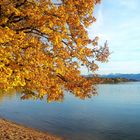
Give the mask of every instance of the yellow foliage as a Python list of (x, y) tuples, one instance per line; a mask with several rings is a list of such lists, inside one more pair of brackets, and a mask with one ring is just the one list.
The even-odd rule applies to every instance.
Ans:
[(96, 4), (100, 2), (100, 0), (60, 0), (60, 3), (56, 3), (50, 0), (1, 0), (0, 3), (0, 90), (4, 90), (17, 89), (21, 88), (24, 92), (25, 96), (22, 96), (23, 99), (27, 99), (31, 97), (43, 99), (42, 98), (47, 95), (48, 102), (55, 101), (62, 101), (64, 94), (64, 90), (69, 90), (76, 96), (80, 97), (82, 99), (91, 96), (94, 92), (92, 82), (81, 76), (80, 73), (81, 64), (86, 66), (89, 69), (94, 72), (98, 67), (94, 62), (99, 61), (103, 62), (106, 61), (109, 54), (108, 48), (106, 42), (104, 47), (97, 47), (97, 36), (94, 40), (89, 39), (86, 29), (89, 25), (95, 21), (95, 18), (93, 16), (93, 11)]

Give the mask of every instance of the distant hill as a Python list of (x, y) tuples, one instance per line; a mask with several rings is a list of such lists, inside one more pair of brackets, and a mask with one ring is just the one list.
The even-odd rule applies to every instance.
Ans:
[(100, 75), (100, 77), (107, 78), (125, 78), (131, 80), (135, 80), (140, 81), (140, 74), (109, 74), (107, 75)]
[(131, 80), (124, 78), (110, 78), (100, 77), (96, 77), (92, 76), (94, 77), (89, 76), (91, 77), (87, 77), (85, 78), (89, 79), (93, 81), (93, 83), (98, 84), (115, 84), (123, 82), (131, 82), (134, 81), (132, 82), (136, 81), (131, 79)]

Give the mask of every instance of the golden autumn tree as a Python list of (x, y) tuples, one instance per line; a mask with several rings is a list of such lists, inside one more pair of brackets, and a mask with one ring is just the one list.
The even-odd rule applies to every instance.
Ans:
[(4, 90), (15, 89), (22, 89), (24, 94), (21, 98), (27, 98), (31, 96), (38, 98), (42, 98), (46, 96), (48, 101), (54, 101), (63, 99), (65, 89), (69, 91), (76, 96), (81, 98), (90, 97), (95, 91), (91, 81), (87, 79), (80, 75), (80, 70), (81, 66), (86, 66), (89, 70), (94, 72), (98, 67), (95, 61), (105, 62), (109, 54), (107, 44), (103, 47), (98, 47), (98, 37), (95, 37), (95, 39), (89, 39), (88, 34), (86, 30), (88, 26), (96, 20), (93, 16), (94, 6), (101, 1), (99, 0), (0, 0), (0, 89)]

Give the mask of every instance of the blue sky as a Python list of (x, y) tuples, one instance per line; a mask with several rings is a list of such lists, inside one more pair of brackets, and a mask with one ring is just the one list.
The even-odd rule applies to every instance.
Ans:
[[(91, 26), (90, 25), (89, 32), (89, 36), (92, 38), (96, 37), (94, 36), (99, 36), (101, 44), (107, 40), (108, 40), (108, 42), (111, 54), (109, 60), (109, 62), (104, 64), (100, 64), (100, 69), (96, 72), (100, 74), (117, 73), (140, 73), (140, 0), (102, 0), (102, 3), (95, 8), (94, 15), (96, 15), (97, 20), (98, 21)], [(83, 70), (84, 74), (86, 71)]]

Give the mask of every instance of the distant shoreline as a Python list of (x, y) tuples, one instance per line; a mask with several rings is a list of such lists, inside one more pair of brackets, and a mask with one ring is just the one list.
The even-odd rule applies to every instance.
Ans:
[[(135, 74), (131, 74), (130, 72), (130, 74), (116, 73), (112, 73), (110, 74), (97, 74), (97, 77), (104, 78), (122, 78), (127, 79), (126, 82), (128, 79), (128, 82), (139, 82), (140, 80), (140, 73)], [(90, 75), (82, 75), (85, 77), (91, 78), (90, 77), (92, 78), (96, 76), (92, 74), (88, 74)]]
[(35, 140), (39, 139), (40, 140), (62, 140), (62, 138), (52, 135), (46, 132), (47, 133), (44, 133), (40, 131), (30, 128), (26, 127), (11, 121), (1, 118), (0, 119), (0, 139), (3, 140), (9, 139), (10, 140), (22, 140), (26, 139)]
[(88, 79), (93, 81), (94, 83), (99, 84), (115, 84), (127, 82), (138, 82), (140, 81), (131, 79), (123, 78), (111, 78), (97, 77), (85, 77)]

